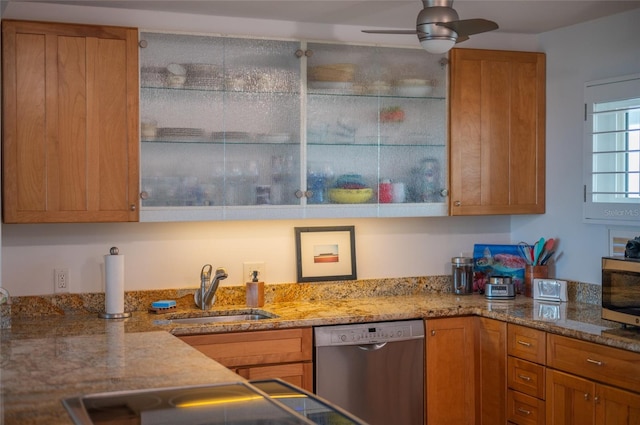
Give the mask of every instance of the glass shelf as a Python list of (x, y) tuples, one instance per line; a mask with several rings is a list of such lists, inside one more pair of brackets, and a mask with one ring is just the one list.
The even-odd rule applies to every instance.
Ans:
[(404, 96), (396, 94), (386, 94), (364, 93), (352, 93), (341, 91), (326, 90), (321, 91), (309, 89), (307, 93), (310, 96), (324, 96), (331, 97), (338, 96), (343, 97), (366, 98), (372, 98), (376, 99), (378, 98), (412, 100), (428, 100), (443, 101), (447, 99), (442, 96), (431, 95), (425, 96)]
[(277, 142), (263, 141), (241, 140), (235, 139), (231, 141), (217, 140), (208, 139), (186, 140), (158, 139), (146, 139), (142, 138), (141, 143), (148, 144), (156, 143), (161, 144), (169, 144), (182, 145), (186, 144), (207, 145), (245, 146), (299, 146), (299, 142)]
[[(205, 139), (207, 140), (179, 140), (157, 139), (142, 139), (140, 143), (149, 144), (155, 143), (164, 144), (173, 144), (178, 145), (189, 144), (204, 145), (202, 144), (236, 146), (251, 146), (255, 147), (264, 146), (298, 146), (299, 142), (290, 142), (248, 141), (224, 141)], [(430, 148), (445, 148), (446, 144), (418, 143), (357, 143), (319, 143), (309, 142), (307, 146), (330, 147), (368, 148), (377, 148), (381, 147), (386, 148)]]
[(178, 87), (158, 86), (146, 86), (142, 85), (140, 89), (148, 91), (156, 90), (160, 91), (177, 92), (204, 92), (209, 93), (232, 94), (249, 94), (256, 95), (254, 94), (281, 95), (299, 95), (300, 91), (290, 90), (292, 91), (280, 90), (276, 91), (270, 90), (232, 90), (216, 88), (211, 88), (195, 86), (191, 87), (187, 86)]

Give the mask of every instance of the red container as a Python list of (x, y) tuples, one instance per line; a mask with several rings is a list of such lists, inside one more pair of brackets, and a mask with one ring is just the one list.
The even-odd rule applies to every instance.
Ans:
[(393, 188), (392, 184), (388, 179), (379, 183), (378, 190), (378, 199), (380, 203), (391, 203), (393, 199)]

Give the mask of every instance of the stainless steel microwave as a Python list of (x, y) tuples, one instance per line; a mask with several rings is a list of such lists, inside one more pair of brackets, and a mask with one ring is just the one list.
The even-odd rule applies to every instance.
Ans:
[(602, 257), (602, 318), (634, 326), (640, 326), (640, 259)]

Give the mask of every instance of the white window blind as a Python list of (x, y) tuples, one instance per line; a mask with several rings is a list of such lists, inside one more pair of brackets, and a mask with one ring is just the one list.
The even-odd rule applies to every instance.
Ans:
[(585, 85), (584, 175), (584, 221), (614, 223), (629, 223), (640, 224), (640, 74), (620, 78), (590, 82)]

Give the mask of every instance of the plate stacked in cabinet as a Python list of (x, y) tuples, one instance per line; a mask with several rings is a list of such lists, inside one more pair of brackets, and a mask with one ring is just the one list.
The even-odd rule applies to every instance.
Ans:
[(517, 325), (508, 324), (507, 331), (507, 351), (508, 355), (507, 370), (507, 419), (510, 424), (525, 425), (545, 425), (545, 370), (546, 348), (545, 332)]

